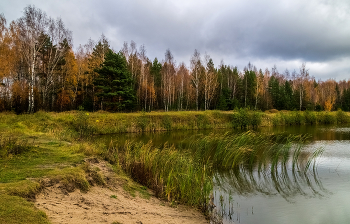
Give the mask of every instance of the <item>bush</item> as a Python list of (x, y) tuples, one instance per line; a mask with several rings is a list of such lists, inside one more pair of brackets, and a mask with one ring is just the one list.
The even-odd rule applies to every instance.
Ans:
[(234, 128), (241, 127), (241, 129), (250, 127), (251, 125), (253, 128), (260, 125), (262, 120), (261, 118), (261, 114), (259, 112), (253, 111), (249, 112), (248, 109), (244, 108), (242, 108), (238, 110), (238, 112), (233, 114), (232, 117), (232, 125)]
[(319, 112), (317, 118), (317, 122), (320, 124), (333, 124), (337, 122), (336, 116), (333, 115), (329, 112)]
[(277, 114), (278, 115), (272, 117), (272, 122), (273, 126), (283, 125), (284, 123), (284, 119), (282, 113), (281, 113)]
[(256, 128), (261, 124), (262, 120), (262, 118), (261, 113), (254, 111), (253, 111), (251, 115), (251, 125)]
[(307, 124), (316, 124), (317, 120), (316, 114), (313, 112), (311, 112), (307, 110), (307, 111), (304, 112), (305, 122)]
[(344, 112), (340, 109), (338, 109), (337, 113), (336, 111), (336, 116), (337, 122), (338, 124), (347, 123), (349, 122), (349, 116), (347, 116), (345, 112)]
[(284, 121), (285, 125), (300, 125), (304, 123), (304, 117), (302, 113), (303, 112), (297, 111), (292, 111), (294, 112), (284, 113), (280, 115), (283, 116)]

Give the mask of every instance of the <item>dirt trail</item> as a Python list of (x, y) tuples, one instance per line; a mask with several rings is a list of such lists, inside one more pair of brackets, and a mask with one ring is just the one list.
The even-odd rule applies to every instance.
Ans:
[[(185, 206), (180, 205), (176, 208), (171, 207), (153, 196), (149, 199), (144, 199), (137, 196), (133, 197), (120, 186), (117, 183), (112, 186), (108, 183), (107, 187), (94, 186), (86, 193), (81, 193), (79, 189), (69, 193), (64, 190), (60, 184), (56, 184), (46, 188), (38, 195), (35, 203), (36, 207), (46, 212), (49, 218), (52, 223), (74, 223), (78, 224), (87, 223), (107, 223), (140, 224), (161, 224), (165, 223), (174, 224), (183, 223), (196, 224), (209, 223), (198, 210)], [(108, 180), (108, 175), (113, 175), (103, 161), (97, 164)]]

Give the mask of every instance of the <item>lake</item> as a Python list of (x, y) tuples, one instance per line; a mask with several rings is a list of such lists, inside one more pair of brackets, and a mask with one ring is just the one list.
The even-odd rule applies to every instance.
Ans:
[[(276, 134), (306, 134), (310, 135), (302, 151), (312, 151), (320, 148), (324, 150), (321, 156), (317, 157), (315, 161), (315, 166), (310, 166), (308, 173), (293, 172), (292, 163), (288, 163), (285, 168), (279, 167), (273, 172), (260, 172), (256, 169), (248, 170), (243, 167), (239, 170), (222, 172), (218, 171), (214, 178), (215, 185), (213, 195), (217, 211), (223, 218), (224, 223), (240, 223), (245, 224), (256, 223), (263, 224), (296, 223), (300, 224), (345, 223), (350, 223), (350, 126), (328, 126), (295, 126), (265, 127), (259, 128), (257, 132)], [(118, 142), (131, 140), (147, 142), (152, 139), (154, 145), (161, 147), (164, 143), (179, 145), (183, 140), (195, 135), (201, 134), (206, 135), (213, 132), (223, 134), (232, 130), (197, 130), (195, 131), (181, 131), (146, 133), (130, 133), (105, 136), (99, 136), (108, 143), (111, 139)]]

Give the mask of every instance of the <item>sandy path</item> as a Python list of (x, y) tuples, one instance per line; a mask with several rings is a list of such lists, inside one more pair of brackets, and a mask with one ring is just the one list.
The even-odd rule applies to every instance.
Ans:
[[(36, 207), (46, 212), (52, 223), (75, 223), (79, 224), (86, 223), (108, 223), (112, 224), (113, 222), (127, 224), (133, 224), (137, 223), (142, 224), (160, 224), (167, 223), (171, 224), (186, 223), (196, 224), (209, 223), (199, 211), (189, 207), (180, 205), (176, 208), (171, 207), (153, 196), (149, 199), (144, 199), (137, 196), (133, 197), (119, 186), (113, 186), (113, 188), (93, 187), (86, 193), (81, 193), (79, 189), (70, 193), (63, 191), (59, 183), (53, 186), (47, 187), (38, 195), (35, 203)], [(111, 198), (112, 195), (116, 195), (116, 198)]]

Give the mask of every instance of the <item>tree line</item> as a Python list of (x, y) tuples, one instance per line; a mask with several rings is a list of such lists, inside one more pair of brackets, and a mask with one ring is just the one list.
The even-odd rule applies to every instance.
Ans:
[(102, 34), (98, 41), (89, 40), (74, 51), (72, 45), (72, 32), (68, 29), (60, 18), (56, 19), (50, 17), (44, 12), (34, 6), (26, 6), (22, 17), (8, 24), (4, 16), (0, 14), (0, 111), (13, 111), (17, 113), (31, 113), (39, 110), (52, 111), (64, 111), (82, 108), (89, 111), (106, 110), (112, 111), (191, 110), (230, 110), (243, 107), (258, 110), (276, 109), (281, 110), (335, 110), (339, 108), (346, 111), (350, 111), (350, 81), (337, 81), (330, 79), (326, 81), (317, 80), (309, 74), (306, 64), (302, 64), (299, 70), (291, 72), (287, 70), (279, 72), (275, 66), (271, 69), (258, 69), (250, 63), (241, 71), (236, 66), (226, 65), (223, 61), (216, 67), (211, 57), (206, 53), (202, 55), (195, 49), (188, 66), (183, 62), (177, 64), (172, 53), (168, 48), (162, 59), (149, 60), (144, 44), (138, 48), (135, 42), (125, 42), (121, 50), (117, 52), (111, 48), (106, 37)]

